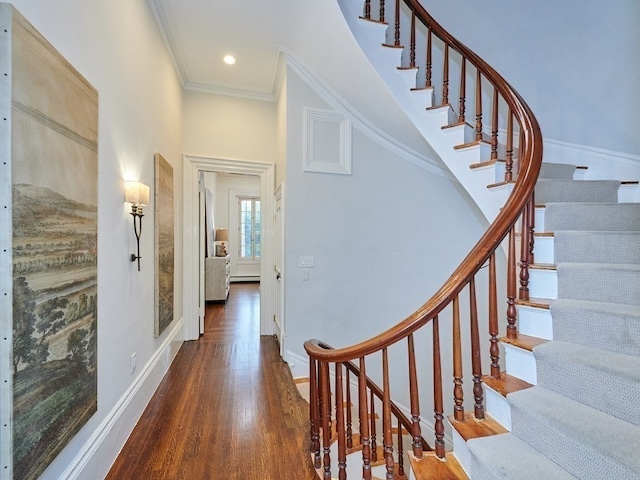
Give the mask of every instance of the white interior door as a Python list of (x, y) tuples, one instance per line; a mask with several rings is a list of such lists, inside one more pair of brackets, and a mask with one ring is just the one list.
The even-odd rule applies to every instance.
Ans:
[(274, 300), (274, 329), (279, 340), (281, 357), (286, 360), (285, 355), (286, 350), (285, 346), (286, 340), (284, 305), (285, 294), (284, 281), (284, 247), (285, 243), (284, 224), (284, 182), (275, 191), (274, 239), (274, 271), (275, 277)]
[(205, 292), (204, 260), (206, 256), (206, 241), (205, 202), (206, 196), (204, 183), (203, 172), (199, 172), (199, 180), (198, 184), (199, 188), (199, 227), (199, 254), (198, 256), (200, 264), (199, 273), (199, 302), (198, 306), (199, 326), (199, 333), (200, 335), (204, 334), (205, 308), (205, 303), (204, 290)]

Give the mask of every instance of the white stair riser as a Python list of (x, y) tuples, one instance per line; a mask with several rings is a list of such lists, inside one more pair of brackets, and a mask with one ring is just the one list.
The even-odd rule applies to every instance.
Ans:
[(529, 271), (529, 294), (531, 298), (553, 299), (557, 299), (557, 294), (558, 290), (557, 283), (557, 270), (550, 270), (530, 268)]
[(398, 69), (397, 72), (400, 77), (401, 77), (404, 84), (408, 90), (416, 88), (417, 73), (417, 69)]
[(535, 210), (535, 214), (534, 218), (535, 224), (535, 231), (539, 233), (546, 232), (545, 228), (545, 224), (544, 220), (545, 216), (545, 208), (543, 207), (536, 207)]
[(507, 373), (534, 385), (537, 384), (537, 371), (535, 358), (532, 352), (505, 343), (504, 345), (506, 369)]
[(455, 428), (452, 428), (453, 450), (458, 461), (463, 470), (469, 475), (471, 462), (471, 453), (464, 439), (460, 435)]
[(621, 185), (618, 191), (618, 203), (636, 203), (640, 202), (640, 185), (636, 184), (628, 184), (626, 185)]
[(412, 97), (414, 97), (416, 103), (424, 105), (425, 109), (433, 106), (435, 99), (435, 94), (434, 89), (429, 89), (411, 90)]
[(548, 264), (555, 264), (554, 243), (554, 237), (550, 236), (535, 236), (534, 239), (534, 259), (535, 263)]
[(517, 305), (518, 321), (518, 332), (524, 335), (537, 337), (549, 340), (553, 340), (553, 328), (552, 317), (549, 309), (532, 307), (523, 305)]
[(486, 411), (490, 416), (508, 430), (511, 431), (511, 411), (509, 403), (506, 398), (485, 384), (484, 386)]

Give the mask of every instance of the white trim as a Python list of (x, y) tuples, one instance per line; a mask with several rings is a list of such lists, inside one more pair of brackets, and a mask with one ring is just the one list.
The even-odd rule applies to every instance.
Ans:
[(220, 85), (212, 85), (199, 83), (190, 81), (186, 81), (184, 85), (185, 90), (197, 91), (205, 93), (228, 96), (248, 99), (269, 102), (276, 102), (277, 98), (276, 94), (266, 91), (259, 91), (239, 89)]
[(148, 4), (158, 25), (158, 29), (171, 59), (173, 66), (182, 86), (184, 87), (187, 76), (184, 66), (181, 61), (181, 55), (177, 52), (175, 50), (173, 39), (176, 37), (170, 24), (169, 18), (164, 9), (161, 1), (152, 0), (148, 0)]
[(318, 75), (290, 50), (282, 46), (277, 46), (278, 54), (285, 59), (279, 65), (291, 67), (332, 109), (343, 114), (354, 126), (378, 144), (411, 163), (456, 183), (459, 183), (455, 176), (437, 160), (432, 159), (408, 147), (386, 133), (373, 124), (352, 106), (333, 89)]
[[(303, 124), (303, 170), (309, 172), (330, 173), (351, 175), (351, 127), (350, 123), (343, 114), (331, 111), (307, 107), (304, 107)], [(321, 158), (320, 153), (316, 147), (319, 143), (325, 145), (335, 140), (321, 135), (317, 128), (319, 124), (332, 125), (337, 125), (338, 163), (329, 159)]]
[[(183, 258), (184, 340), (195, 340), (199, 338), (199, 315), (204, 315), (204, 284), (199, 282), (199, 272), (203, 269), (204, 258), (198, 258), (198, 235), (199, 229), (197, 201), (197, 183), (199, 170), (208, 171), (260, 175), (261, 183), (261, 208), (265, 218), (272, 218), (274, 211), (274, 203), (273, 194), (275, 182), (275, 165), (271, 163), (256, 162), (244, 160), (219, 158), (190, 154), (185, 154), (183, 158), (183, 175), (184, 181)], [(273, 313), (273, 275), (270, 275), (273, 263), (273, 227), (270, 222), (265, 222), (262, 226), (261, 286), (260, 291), (260, 335), (273, 335), (272, 317)]]
[(13, 338), (12, 303), (13, 299), (12, 256), (12, 228), (6, 228), (12, 226), (12, 184), (11, 161), (11, 95), (12, 73), (11, 50), (13, 7), (8, 4), (0, 4), (0, 63), (2, 72), (7, 73), (0, 78), (0, 222), (4, 227), (0, 229), (0, 295), (0, 358), (0, 478), (12, 479), (13, 423), (13, 379), (12, 356)]
[(108, 472), (111, 466), (139, 419), (177, 354), (182, 344), (183, 319), (180, 319), (160, 347), (151, 358), (139, 375), (120, 398), (66, 468), (59, 478), (67, 480), (103, 478)]

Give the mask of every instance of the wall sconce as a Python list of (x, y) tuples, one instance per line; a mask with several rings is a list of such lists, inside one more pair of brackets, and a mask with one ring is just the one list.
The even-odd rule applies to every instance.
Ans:
[(227, 243), (229, 240), (229, 235), (228, 230), (223, 228), (224, 229), (215, 229), (215, 242), (216, 246), (221, 248), (216, 248), (216, 253), (215, 251), (216, 256), (227, 256)]
[(138, 260), (138, 271), (140, 271), (140, 239), (142, 228), (143, 206), (147, 206), (149, 202), (149, 187), (141, 182), (133, 181), (125, 181), (125, 201), (132, 204), (130, 213), (133, 217), (134, 227), (134, 231), (137, 242), (137, 254), (131, 254), (130, 258), (132, 262)]

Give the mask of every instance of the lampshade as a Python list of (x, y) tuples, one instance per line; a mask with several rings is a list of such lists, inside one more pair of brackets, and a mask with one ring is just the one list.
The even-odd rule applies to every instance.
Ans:
[(133, 181), (125, 181), (125, 201), (134, 204), (132, 205), (147, 206), (149, 203), (149, 187), (141, 182)]
[(215, 241), (228, 241), (229, 239), (228, 230), (226, 229), (216, 229), (215, 232)]

